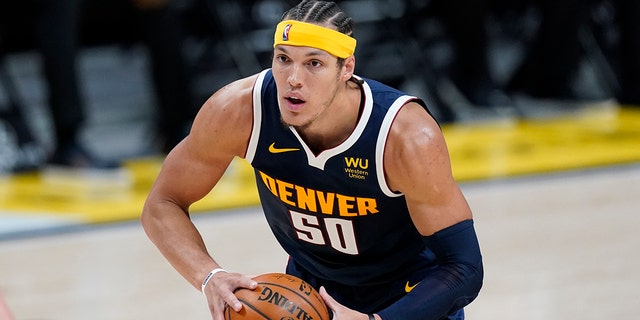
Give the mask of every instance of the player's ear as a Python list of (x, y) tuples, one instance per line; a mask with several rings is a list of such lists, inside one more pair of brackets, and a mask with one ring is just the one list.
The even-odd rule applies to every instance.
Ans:
[(342, 70), (342, 76), (344, 81), (346, 81), (350, 79), (354, 72), (355, 68), (355, 57), (356, 56), (352, 55), (349, 57), (345, 58), (344, 64)]

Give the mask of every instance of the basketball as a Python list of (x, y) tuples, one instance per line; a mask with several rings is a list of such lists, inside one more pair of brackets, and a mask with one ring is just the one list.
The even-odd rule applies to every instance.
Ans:
[(304, 281), (294, 276), (280, 273), (267, 273), (252, 278), (259, 283), (255, 290), (243, 289), (236, 290), (235, 294), (244, 306), (240, 312), (236, 312), (227, 305), (224, 314), (226, 320), (255, 320), (259, 319), (288, 320), (301, 319), (330, 320), (329, 312), (323, 300), (317, 291)]

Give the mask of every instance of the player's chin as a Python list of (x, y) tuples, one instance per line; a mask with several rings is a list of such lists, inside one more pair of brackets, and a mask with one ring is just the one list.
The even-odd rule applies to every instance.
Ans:
[(301, 114), (297, 113), (285, 112), (281, 112), (281, 122), (286, 126), (290, 126), (298, 128), (303, 127), (309, 122), (308, 119), (304, 118)]

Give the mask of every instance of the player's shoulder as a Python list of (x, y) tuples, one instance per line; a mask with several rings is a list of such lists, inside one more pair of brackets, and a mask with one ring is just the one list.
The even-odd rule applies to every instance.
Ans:
[(443, 134), (441, 128), (429, 112), (419, 103), (413, 101), (409, 101), (399, 110), (391, 125), (388, 138), (388, 143), (396, 149), (403, 149), (407, 148), (415, 150), (416, 149), (427, 150), (435, 147), (439, 148), (443, 140)]
[(253, 115), (252, 108), (252, 99), (253, 85), (258, 75), (253, 75), (248, 77), (231, 82), (218, 90), (208, 98), (201, 108), (194, 122), (194, 127), (204, 129), (205, 131), (212, 127), (220, 128), (227, 133), (231, 127), (236, 131), (243, 131), (245, 124), (251, 124)]
[(392, 122), (384, 151), (384, 169), (388, 183), (391, 189), (408, 194), (415, 188), (415, 177), (426, 177), (435, 176), (439, 172), (448, 172), (448, 151), (442, 130), (434, 119), (419, 103), (409, 102), (402, 107)]
[[(210, 121), (220, 120), (228, 122), (235, 120), (233, 119), (250, 117), (252, 114), (252, 99), (253, 85), (258, 75), (253, 75), (230, 83), (224, 86), (211, 95), (204, 103), (198, 115), (201, 118), (206, 118)], [(241, 120), (248, 120), (246, 119), (238, 119)]]
[(213, 107), (222, 107), (230, 105), (237, 105), (240, 103), (251, 105), (253, 88), (255, 82), (258, 77), (258, 73), (254, 75), (234, 81), (224, 86), (217, 91), (207, 100), (206, 104), (210, 105)]
[(426, 128), (430, 131), (434, 130), (440, 132), (441, 130), (437, 122), (424, 105), (414, 100), (409, 100), (400, 108), (396, 115), (392, 124), (392, 129), (394, 126), (399, 133), (424, 132)]

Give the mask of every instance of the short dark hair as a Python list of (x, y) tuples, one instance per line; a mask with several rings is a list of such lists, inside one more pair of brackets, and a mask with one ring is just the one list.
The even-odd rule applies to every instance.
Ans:
[(337, 31), (352, 36), (354, 23), (353, 19), (343, 12), (335, 2), (327, 1), (303, 0), (297, 5), (284, 13), (281, 20), (293, 20), (321, 25), (324, 24), (330, 24), (336, 27)]

